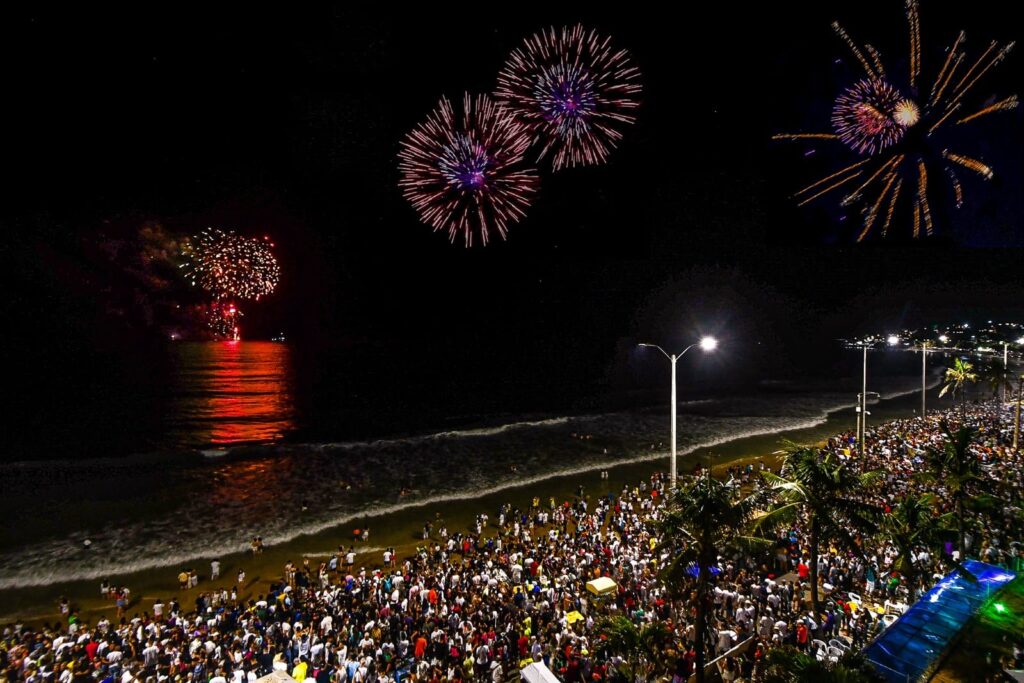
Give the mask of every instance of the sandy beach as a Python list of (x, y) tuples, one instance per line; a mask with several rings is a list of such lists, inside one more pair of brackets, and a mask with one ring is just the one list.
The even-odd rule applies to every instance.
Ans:
[[(359, 523), (351, 523), (296, 538), (290, 542), (269, 547), (261, 554), (239, 553), (221, 557), (221, 578), (211, 583), (209, 558), (197, 559), (186, 566), (175, 565), (108, 578), (113, 585), (126, 585), (132, 590), (128, 615), (150, 610), (155, 600), (176, 597), (184, 604), (192, 603), (197, 593), (234, 585), (240, 567), (247, 575), (239, 595), (253, 597), (266, 592), (270, 583), (280, 579), (287, 560), (299, 564), (308, 556), (314, 568), (340, 547), (354, 545), (357, 553), (356, 567), (380, 566), (384, 548), (394, 547), (400, 558), (412, 553), (421, 541), (424, 521), (443, 520), (450, 531), (467, 529), (481, 512), (492, 516), (503, 502), (525, 509), (536, 495), (546, 502), (552, 496), (559, 502), (572, 499), (582, 484), (586, 497), (602, 496), (668, 468), (668, 456), (656, 460), (622, 465), (609, 470), (608, 479), (602, 479), (599, 471), (553, 477), (537, 482), (467, 499), (408, 507), (390, 515), (368, 516)], [(679, 473), (690, 473), (697, 463), (711, 464), (716, 475), (722, 475), (730, 465), (762, 461), (774, 469), (786, 440), (811, 445), (854, 426), (855, 414), (851, 408), (830, 413), (826, 421), (813, 427), (732, 440), (710, 449), (679, 456)], [(80, 581), (0, 591), (0, 622), (21, 621), (33, 623), (57, 620), (60, 597), (65, 595), (88, 623), (104, 615), (113, 617), (116, 611), (112, 601), (100, 598), (99, 581)], [(910, 394), (878, 403), (872, 409), (874, 421), (912, 416), (920, 401), (919, 394)], [(177, 574), (183, 569), (195, 569), (200, 578), (198, 587), (187, 591), (178, 590)], [(353, 542), (353, 530), (358, 527), (371, 529), (368, 541)], [(949, 402), (936, 400), (932, 390), (929, 404), (937, 408)]]

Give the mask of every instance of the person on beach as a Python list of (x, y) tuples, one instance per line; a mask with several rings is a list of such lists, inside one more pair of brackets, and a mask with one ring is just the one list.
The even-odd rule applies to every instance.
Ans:
[(218, 558), (211, 561), (211, 581), (219, 580), (220, 574), (221, 564)]
[(244, 587), (245, 578), (246, 574), (244, 569), (240, 568), (237, 575), (237, 586)]

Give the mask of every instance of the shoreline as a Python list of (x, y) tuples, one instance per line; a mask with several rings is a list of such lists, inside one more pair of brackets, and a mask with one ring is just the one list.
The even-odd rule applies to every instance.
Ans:
[[(451, 532), (467, 529), (481, 511), (492, 514), (504, 501), (525, 509), (533, 497), (573, 500), (579, 485), (583, 485), (586, 497), (603, 496), (667, 468), (667, 454), (660, 453), (607, 467), (597, 467), (575, 472), (557, 472), (499, 487), (482, 494), (470, 492), (437, 500), (430, 499), (336, 523), (267, 548), (259, 557), (243, 551), (221, 556), (221, 579), (209, 582), (209, 559), (200, 559), (108, 577), (114, 585), (127, 585), (132, 591), (127, 616), (150, 610), (154, 600), (176, 597), (186, 605), (199, 593), (216, 588), (232, 588), (239, 567), (245, 569), (247, 580), (239, 592), (245, 598), (265, 594), (270, 583), (281, 578), (284, 564), (290, 560), (299, 565), (308, 556), (314, 568), (341, 546), (356, 545), (356, 567), (381, 565), (383, 548), (394, 547), (399, 558), (412, 554), (422, 541), (421, 530), (425, 520), (443, 519)], [(680, 454), (679, 472), (690, 472), (697, 463), (709, 463), (717, 476), (731, 465), (762, 461), (775, 468), (782, 440), (815, 444), (852, 427), (856, 417), (852, 407), (840, 407), (819, 420), (808, 418), (814, 424), (761, 434), (735, 436), (711, 445), (700, 445)], [(59, 618), (57, 603), (65, 595), (78, 610), (84, 621), (91, 622), (103, 615), (112, 618), (116, 611), (112, 601), (99, 598), (99, 579), (83, 579), (33, 586), (0, 589), (0, 622), (22, 621), (37, 623)], [(919, 392), (911, 392), (873, 404), (874, 422), (913, 416), (919, 403)], [(176, 576), (182, 569), (195, 568), (200, 577), (199, 586), (185, 591), (178, 590)], [(357, 526), (371, 529), (370, 540), (352, 543), (352, 529)], [(929, 400), (934, 407), (947, 404), (936, 400), (934, 387), (929, 389)], [(601, 469), (607, 470), (609, 479), (600, 479)]]

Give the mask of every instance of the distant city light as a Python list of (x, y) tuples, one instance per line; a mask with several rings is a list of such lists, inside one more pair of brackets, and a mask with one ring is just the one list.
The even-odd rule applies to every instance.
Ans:
[(898, 344), (900, 340), (898, 336), (894, 335), (890, 335), (889, 337), (888, 335), (887, 341), (889, 345), (894, 345)]
[(949, 337), (944, 334), (939, 336), (939, 340), (940, 342), (945, 343), (949, 341)]

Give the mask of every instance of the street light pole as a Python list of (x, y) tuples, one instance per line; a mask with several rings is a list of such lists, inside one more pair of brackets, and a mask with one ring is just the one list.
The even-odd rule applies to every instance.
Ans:
[(926, 393), (927, 389), (926, 384), (926, 371), (927, 365), (926, 361), (927, 355), (927, 347), (928, 343), (926, 339), (922, 344), (922, 375), (921, 414), (922, 420), (925, 416), (926, 412)]
[(645, 343), (637, 344), (641, 347), (658, 349), (670, 362), (671, 372), (671, 408), (670, 451), (671, 455), (670, 464), (670, 488), (675, 490), (677, 482), (677, 382), (676, 373), (677, 361), (692, 348), (698, 345), (705, 351), (712, 351), (717, 347), (717, 342), (713, 337), (705, 336), (700, 341), (689, 345), (680, 354), (669, 354), (658, 345)]
[(1016, 399), (1013, 444), (1013, 449), (1015, 452), (1019, 452), (1019, 438), (1021, 422), (1022, 394), (1024, 391), (1024, 374), (1022, 374), (1018, 381), (1017, 400)]
[[(670, 356), (671, 366), (671, 447), (670, 470), (670, 485), (673, 490), (676, 488), (677, 478), (677, 374), (676, 370), (678, 358), (684, 354)], [(685, 353), (688, 348), (682, 352)]]
[(1004, 341), (1003, 344), (1004, 348), (1003, 361), (1003, 380), (1000, 384), (1001, 388), (1001, 393), (1002, 403), (1006, 404), (1006, 388), (1007, 378), (1008, 356), (1008, 342)]
[(866, 343), (863, 343), (863, 360), (862, 381), (861, 404), (861, 411), (860, 428), (858, 436), (858, 449), (860, 460), (864, 468), (865, 448), (864, 444), (866, 429), (867, 373), (867, 354), (868, 348)]

